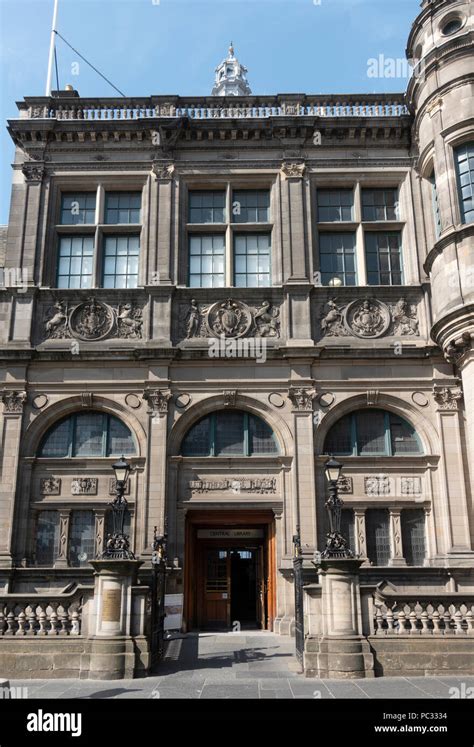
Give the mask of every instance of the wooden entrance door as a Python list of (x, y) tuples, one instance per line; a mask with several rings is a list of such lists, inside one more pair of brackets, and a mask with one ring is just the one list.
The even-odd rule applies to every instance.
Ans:
[(230, 627), (230, 602), (231, 598), (230, 579), (230, 554), (227, 549), (208, 547), (202, 548), (201, 587), (200, 591), (201, 599), (201, 614), (200, 627), (217, 628)]

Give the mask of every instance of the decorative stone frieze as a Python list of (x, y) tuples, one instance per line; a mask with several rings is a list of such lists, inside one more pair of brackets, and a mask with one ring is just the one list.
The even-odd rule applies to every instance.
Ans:
[(110, 305), (91, 297), (86, 301), (69, 307), (67, 300), (57, 300), (47, 313), (47, 320), (44, 326), (44, 336), (45, 340), (54, 339), (68, 339), (73, 338), (87, 342), (98, 341), (111, 337), (126, 339), (142, 339), (143, 315), (143, 309), (134, 302)]
[(378, 475), (374, 476), (367, 476), (364, 478), (365, 494), (368, 496), (387, 496), (391, 494), (391, 484), (390, 477), (386, 475)]
[(73, 478), (71, 482), (71, 495), (96, 495), (98, 487), (98, 478), (93, 478), (87, 477), (85, 478)]
[(23, 412), (23, 408), (27, 398), (26, 392), (22, 391), (13, 391), (4, 389), (2, 393), (1, 398), (3, 405), (3, 410), (5, 414), (20, 414)]
[(148, 389), (144, 392), (143, 397), (148, 403), (148, 414), (163, 416), (167, 414), (168, 410), (169, 401), (171, 397), (171, 392), (157, 389)]
[(276, 478), (272, 477), (260, 478), (249, 478), (237, 477), (235, 478), (212, 480), (192, 480), (188, 482), (189, 491), (197, 493), (206, 493), (214, 491), (222, 492), (231, 491), (235, 493), (272, 494), (276, 494)]
[(291, 386), (288, 395), (293, 407), (293, 411), (308, 412), (312, 412), (313, 408), (313, 400), (316, 394), (314, 389), (303, 387), (295, 387)]
[(453, 411), (457, 410), (460, 401), (463, 395), (462, 391), (460, 387), (444, 387), (435, 385), (433, 395), (439, 410), (448, 411)]
[(400, 480), (401, 494), (406, 496), (407, 495), (421, 495), (422, 490), (421, 487), (421, 477), (417, 476), (409, 476), (407, 477), (401, 477)]
[(215, 337), (216, 338), (239, 338), (247, 336), (280, 338), (280, 309), (266, 300), (262, 302), (260, 306), (251, 306), (239, 300), (230, 298), (211, 304), (201, 304), (194, 299), (180, 311), (181, 323), (180, 335), (186, 339)]
[(419, 336), (419, 326), (416, 305), (408, 303), (406, 299), (402, 297), (396, 304), (387, 304), (379, 300), (368, 298), (356, 300), (346, 304), (338, 304), (337, 298), (330, 298), (322, 308), (320, 314), (320, 326), (323, 337), (336, 337), (353, 336), (368, 339), (376, 339), (383, 336)]
[(61, 491), (61, 479), (54, 477), (48, 477), (40, 480), (40, 493), (43, 495), (60, 495)]

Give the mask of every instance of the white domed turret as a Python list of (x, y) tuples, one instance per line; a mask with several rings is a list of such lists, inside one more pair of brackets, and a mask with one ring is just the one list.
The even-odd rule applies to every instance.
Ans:
[(244, 96), (252, 94), (246, 78), (247, 68), (238, 61), (234, 53), (234, 48), (231, 41), (227, 57), (217, 66), (216, 71), (215, 84), (210, 95), (217, 96)]

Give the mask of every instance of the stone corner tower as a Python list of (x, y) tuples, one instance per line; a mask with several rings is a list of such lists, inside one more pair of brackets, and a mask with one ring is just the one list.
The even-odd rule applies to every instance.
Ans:
[(431, 182), (433, 204), (437, 221), (437, 231), (428, 245), (425, 269), (431, 281), (433, 324), (431, 335), (462, 378), (468, 437), (470, 441), (471, 464), (474, 460), (474, 0), (423, 0), (420, 13), (414, 23), (408, 39), (407, 54), (415, 66), (407, 91), (408, 104), (414, 115), (413, 141), (417, 152), (417, 168), (420, 178)]

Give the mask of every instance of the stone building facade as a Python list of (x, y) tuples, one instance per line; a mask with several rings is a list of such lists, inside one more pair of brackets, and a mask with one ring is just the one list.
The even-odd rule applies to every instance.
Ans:
[(3, 283), (0, 293), (1, 383), (0, 587), (6, 595), (57, 594), (93, 584), (91, 561), (101, 553), (107, 536), (114, 460), (123, 453), (134, 466), (128, 487), (131, 545), (142, 565), (138, 577), (145, 585), (150, 573), (154, 529), (167, 536), (168, 592), (183, 596), (183, 630), (232, 625), (235, 619), (289, 635), (294, 624), (293, 539), (298, 529), (306, 565), (325, 545), (327, 530), (324, 464), (329, 452), (342, 460), (343, 528), (361, 559), (360, 588), (462, 601), (461, 617), (472, 633), (474, 511), (474, 261), (474, 118), (473, 8), (470, 0), (426, 0), (410, 32), (407, 55), (417, 63), (406, 95), (152, 97), (116, 100), (83, 98), (73, 89), (24, 99), (7, 127), (16, 146)]

